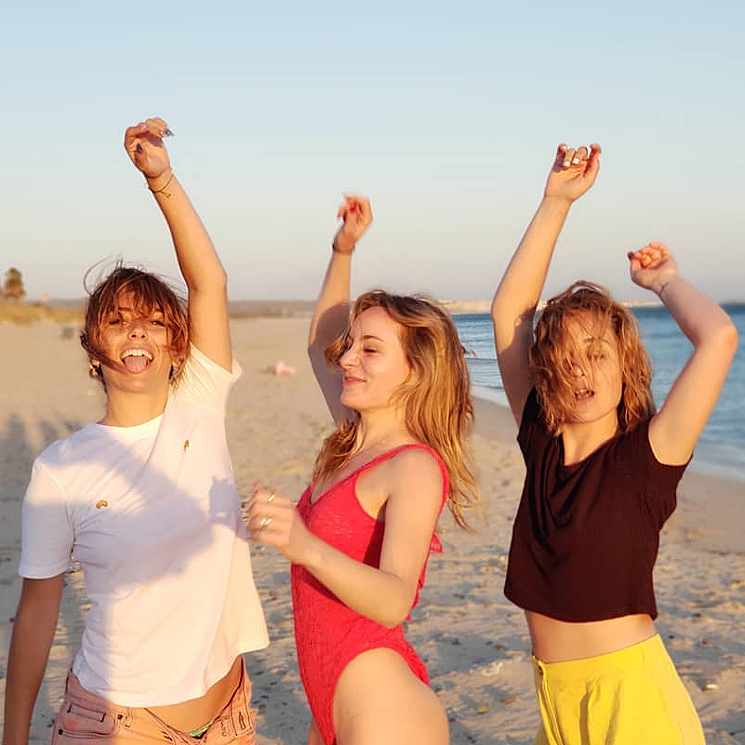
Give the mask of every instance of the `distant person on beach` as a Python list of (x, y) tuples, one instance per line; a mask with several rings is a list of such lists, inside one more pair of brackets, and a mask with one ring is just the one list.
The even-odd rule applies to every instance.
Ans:
[(542, 724), (536, 743), (556, 745), (651, 743), (704, 743), (701, 726), (691, 701), (655, 629), (656, 607), (652, 579), (662, 526), (676, 507), (676, 488), (720, 392), (737, 345), (735, 327), (723, 310), (679, 275), (671, 252), (659, 242), (628, 253), (632, 282), (656, 294), (693, 345), (693, 351), (658, 413), (650, 392), (651, 370), (633, 315), (599, 286), (582, 280), (548, 301), (533, 331), (533, 321), (555, 245), (572, 203), (591, 187), (597, 176), (601, 151), (598, 145), (573, 149), (560, 144), (540, 205), (497, 288), (492, 307), (498, 362), (509, 404), (519, 427), (518, 441), (528, 470), (514, 525), (505, 588), (506, 597), (525, 610), (532, 643), (534, 674)]
[(4, 745), (27, 745), (31, 716), (55, 632), (66, 571), (73, 557), (82, 564), (89, 604), (81, 646), (68, 676), (64, 701), (52, 725), (52, 743), (177, 743), (200, 737), (211, 745), (255, 743), (253, 716), (249, 704), (251, 687), (241, 654), (268, 645), (264, 616), (252, 578), (248, 539), (233, 478), (224, 425), (226, 399), (241, 370), (232, 355), (227, 307), (226, 276), (207, 233), (170, 166), (163, 140), (170, 132), (163, 119), (152, 118), (126, 130), (124, 146), (166, 219), (188, 292), (187, 308), (168, 285), (150, 273), (118, 265), (90, 294), (81, 341), (90, 361), (90, 374), (102, 383), (106, 396), (105, 416), (48, 447), (36, 460), (23, 505), (21, 573), (24, 579), (10, 647), (5, 704)]
[(429, 685), (425, 666), (403, 635), (402, 623), (418, 600), (429, 552), (441, 550), (434, 528), (446, 501), (457, 523), (465, 525), (464, 512), (479, 501), (465, 442), (473, 417), (465, 357), (451, 318), (433, 300), (374, 291), (360, 295), (349, 314), (350, 270), (353, 250), (373, 218), (368, 200), (349, 195), (338, 212), (343, 222), (333, 241), (333, 252), (310, 327), (309, 352), (315, 374), (336, 425), (316, 460), (312, 481), (297, 505), (264, 489), (255, 494), (248, 514), (252, 538), (280, 549), (290, 559), (298, 664), (312, 713), (309, 745), (383, 743), (390, 745), (443, 745), (449, 742), (447, 714)]

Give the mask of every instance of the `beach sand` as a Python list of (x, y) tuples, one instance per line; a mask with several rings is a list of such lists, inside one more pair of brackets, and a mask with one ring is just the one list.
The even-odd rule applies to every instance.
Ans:
[[(475, 533), (465, 533), (444, 516), (440, 530), (445, 553), (431, 556), (426, 587), (408, 625), (408, 637), (423, 658), (450, 719), (453, 744), (531, 744), (538, 722), (533, 688), (529, 641), (522, 615), (502, 594), (511, 524), (521, 490), (523, 467), (514, 439), (515, 427), (508, 410), (479, 400), (474, 444), (487, 521), (474, 516)], [(679, 508), (664, 529), (655, 578), (659, 611), (658, 628), (703, 720), (709, 743), (745, 743), (745, 486), (741, 483), (688, 473), (679, 490)], [(4, 691), (9, 634), (22, 583), (16, 572), (19, 558), (21, 501), (35, 455), (46, 445), (103, 414), (101, 386), (86, 377), (87, 364), (75, 338), (63, 338), (61, 325), (46, 322), (24, 327), (0, 324), (0, 505), (0, 698)], [(255, 480), (297, 498), (307, 483), (315, 455), (331, 424), (305, 355), (306, 318), (235, 319), (232, 326), (235, 353), (245, 372), (230, 398), (227, 428), (240, 493), (248, 495)], [(287, 561), (275, 551), (254, 546), (254, 573), (264, 605), (273, 644), (266, 650), (246, 656), (258, 710), (259, 744), (304, 744), (309, 716), (295, 662)], [(48, 743), (51, 722), (62, 695), (65, 675), (78, 646), (86, 608), (80, 571), (69, 572), (58, 628), (33, 720), (31, 744)], [(294, 376), (271, 376), (265, 369), (280, 360), (298, 369)]]

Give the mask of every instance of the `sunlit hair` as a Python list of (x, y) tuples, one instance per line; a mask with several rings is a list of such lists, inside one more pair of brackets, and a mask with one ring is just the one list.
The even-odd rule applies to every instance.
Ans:
[[(394, 407), (403, 406), (406, 426), (412, 437), (434, 449), (444, 461), (449, 477), (448, 506), (458, 524), (466, 528), (465, 511), (481, 503), (473, 472), (471, 453), (466, 441), (472, 427), (473, 417), (469, 377), (464, 352), (451, 317), (431, 299), (421, 296), (397, 296), (378, 289), (362, 294), (355, 302), (347, 329), (326, 351), (327, 362), (337, 367), (350, 342), (350, 330), (356, 318), (369, 308), (382, 308), (400, 327), (400, 340), (411, 370), (409, 377), (395, 392), (391, 402)], [(355, 451), (361, 416), (355, 410), (352, 422), (344, 422), (325, 440), (315, 464), (313, 477), (316, 482), (328, 479), (343, 468)]]
[[(535, 329), (535, 338), (529, 353), (529, 370), (535, 385), (542, 410), (549, 430), (556, 434), (575, 405), (574, 390), (576, 383), (572, 374), (572, 354), (580, 354), (592, 375), (594, 344), (587, 350), (575, 350), (568, 329), (571, 322), (577, 322), (586, 327), (598, 342), (609, 328), (616, 340), (621, 370), (622, 394), (617, 409), (619, 427), (624, 432), (631, 430), (639, 423), (654, 414), (655, 407), (651, 392), (651, 362), (641, 340), (637, 321), (631, 312), (614, 300), (604, 287), (586, 281), (579, 281), (548, 301), (540, 316)], [(585, 351), (590, 351), (590, 358), (585, 357)]]
[[(122, 364), (119, 360), (112, 360), (107, 357), (102, 338), (103, 331), (111, 316), (117, 312), (118, 302), (122, 294), (130, 294), (133, 314), (147, 318), (154, 312), (162, 312), (171, 352), (178, 359), (184, 360), (188, 352), (188, 323), (184, 300), (163, 280), (154, 274), (132, 267), (125, 267), (119, 261), (111, 272), (99, 280), (94, 289), (89, 291), (89, 297), (86, 309), (84, 327), (80, 337), (81, 345), (91, 359), (114, 365)], [(90, 365), (90, 375), (105, 384), (100, 365)], [(184, 364), (172, 369), (171, 382), (176, 384)]]

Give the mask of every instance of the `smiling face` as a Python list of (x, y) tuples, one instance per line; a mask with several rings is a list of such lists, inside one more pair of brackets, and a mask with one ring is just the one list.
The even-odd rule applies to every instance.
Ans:
[(377, 409), (385, 409), (392, 405), (393, 395), (409, 377), (410, 368), (401, 339), (402, 328), (381, 306), (366, 309), (355, 318), (347, 338), (347, 345), (339, 361), (343, 376), (343, 388), (340, 400), (342, 404), (361, 413)]
[(177, 356), (171, 346), (170, 336), (162, 308), (154, 307), (146, 315), (139, 310), (134, 294), (125, 290), (117, 295), (114, 306), (102, 319), (99, 335), (102, 359), (93, 361), (100, 363), (105, 385), (109, 394), (114, 390), (143, 391), (167, 387), (173, 365), (177, 363)]
[(117, 265), (96, 287), (91, 293), (86, 311), (84, 328), (80, 340), (91, 361), (91, 375), (101, 381), (109, 394), (109, 385), (131, 387), (135, 390), (146, 390), (153, 379), (161, 381), (165, 375), (165, 385), (178, 379), (178, 367), (173, 368), (176, 373), (171, 375), (172, 363), (180, 364), (188, 353), (188, 322), (183, 302), (167, 284), (157, 276), (136, 268)]
[(569, 370), (568, 380), (572, 386), (572, 394), (569, 400), (573, 402), (565, 417), (566, 423), (586, 423), (612, 420), (617, 423), (617, 409), (621, 400), (623, 385), (621, 363), (617, 340), (611, 328), (605, 327), (588, 313), (567, 319), (565, 326), (567, 353), (566, 364)]

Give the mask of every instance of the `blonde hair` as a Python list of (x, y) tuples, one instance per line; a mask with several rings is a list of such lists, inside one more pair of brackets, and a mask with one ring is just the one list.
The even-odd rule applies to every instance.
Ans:
[[(347, 329), (325, 352), (329, 363), (338, 367), (340, 359), (348, 347), (351, 326), (359, 315), (370, 308), (382, 308), (400, 327), (401, 343), (411, 370), (409, 377), (395, 393), (390, 405), (403, 407), (406, 425), (412, 437), (434, 449), (444, 462), (449, 478), (448, 506), (459, 526), (467, 527), (464, 511), (479, 505), (480, 499), (472, 469), (472, 456), (465, 442), (473, 424), (473, 408), (470, 396), (470, 382), (464, 352), (451, 317), (432, 299), (422, 296), (395, 296), (382, 290), (374, 290), (361, 295), (355, 302)], [(315, 464), (313, 475), (314, 482), (327, 479), (344, 467), (354, 453), (360, 422), (360, 414), (355, 411), (353, 420), (341, 424), (324, 442)]]
[(617, 409), (619, 427), (624, 433), (654, 414), (655, 406), (651, 392), (651, 362), (641, 340), (637, 321), (631, 312), (614, 300), (608, 291), (602, 286), (582, 280), (574, 283), (563, 292), (548, 301), (536, 324), (534, 341), (529, 352), (529, 370), (535, 385), (547, 426), (553, 434), (557, 433), (574, 403), (574, 383), (571, 371), (571, 342), (567, 329), (569, 322), (579, 320), (586, 325), (588, 316), (601, 336), (610, 328), (617, 342), (622, 384), (622, 394)]
[[(188, 355), (188, 321), (185, 301), (161, 278), (151, 273), (117, 263), (112, 271), (100, 280), (97, 285), (89, 294), (83, 330), (80, 336), (81, 345), (91, 360), (95, 359), (113, 364), (118, 361), (109, 359), (102, 343), (102, 330), (109, 317), (116, 312), (121, 293), (130, 293), (132, 300), (132, 312), (139, 316), (148, 317), (156, 310), (163, 313), (164, 323), (167, 330), (170, 350), (175, 357), (182, 359)], [(105, 384), (102, 369), (97, 365), (91, 365), (90, 375)], [(172, 369), (171, 382), (176, 384), (183, 368), (182, 364), (178, 369)]]

